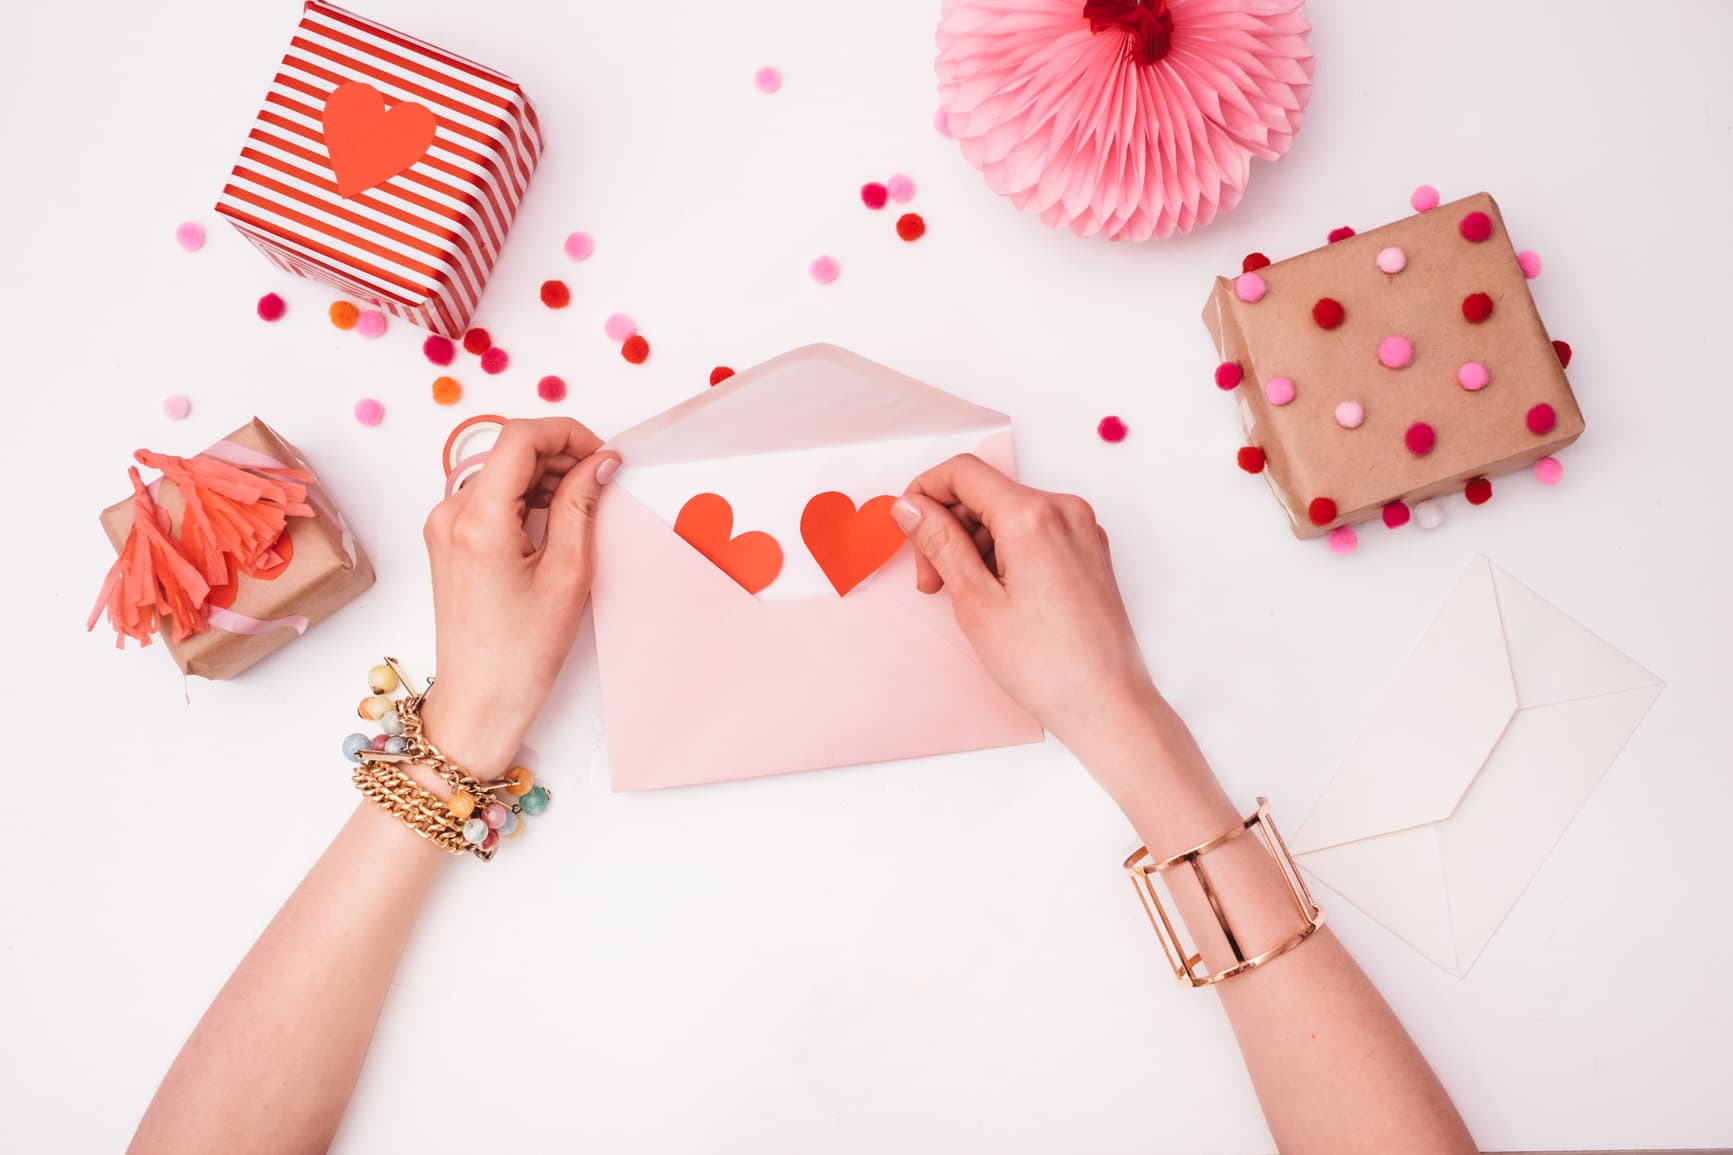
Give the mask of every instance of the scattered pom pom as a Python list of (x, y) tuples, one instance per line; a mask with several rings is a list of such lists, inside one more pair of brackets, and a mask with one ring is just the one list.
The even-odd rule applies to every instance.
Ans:
[(1556, 427), (1556, 413), (1553, 407), (1547, 403), (1539, 403), (1530, 408), (1526, 415), (1526, 424), (1531, 433), (1538, 435), (1544, 435), (1551, 432)]
[(757, 70), (754, 76), (754, 85), (759, 92), (766, 94), (772, 94), (778, 91), (782, 82), (781, 72), (773, 66), (764, 66)]
[(1464, 239), (1477, 243), (1485, 241), (1492, 235), (1492, 220), (1485, 212), (1473, 211), (1464, 216), (1459, 224), (1459, 232)]
[(433, 401), (440, 405), (452, 405), (462, 398), (462, 386), (455, 378), (448, 376), (440, 376), (433, 381), (431, 389)]
[(1484, 292), (1476, 292), (1464, 297), (1461, 306), (1462, 315), (1470, 322), (1478, 324), (1487, 320), (1494, 312), (1494, 302), (1491, 296)]
[(477, 355), (485, 353), (492, 345), (491, 337), (487, 330), (480, 328), (472, 328), (465, 333), (462, 343), (465, 350), (470, 353)]
[(1312, 316), (1317, 325), (1326, 330), (1332, 330), (1340, 326), (1345, 321), (1345, 308), (1339, 301), (1329, 297), (1319, 298), (1312, 308)]
[(714, 386), (733, 376), (735, 372), (731, 367), (725, 366), (716, 366), (711, 371), (709, 377), (709, 385)]
[(480, 357), (480, 366), (484, 372), (494, 376), (509, 367), (509, 355), (502, 347), (489, 345)]
[(1429, 501), (1419, 503), (1413, 507), (1413, 515), (1415, 521), (1422, 530), (1433, 530), (1443, 524), (1445, 517), (1442, 507), (1435, 501)]
[(948, 111), (942, 106), (935, 110), (933, 121), (934, 130), (940, 135), (948, 139), (954, 139), (948, 123)]
[(1571, 346), (1567, 342), (1560, 340), (1553, 340), (1552, 345), (1562, 368), (1568, 368), (1573, 354)]
[(365, 426), (377, 426), (383, 419), (385, 410), (381, 402), (372, 398), (364, 398), (356, 402), (353, 412), (356, 420)]
[(206, 235), (203, 225), (197, 222), (188, 221), (181, 224), (175, 229), (175, 239), (177, 244), (184, 252), (195, 252), (202, 249), (206, 241)]
[(1416, 456), (1425, 456), (1433, 450), (1436, 444), (1436, 433), (1430, 425), (1424, 422), (1415, 422), (1405, 431), (1404, 438), (1408, 450)]
[(1459, 385), (1465, 390), (1472, 392), (1478, 391), (1483, 388), (1489, 383), (1490, 377), (1489, 372), (1483, 364), (1473, 361), (1468, 361), (1459, 366), (1457, 377)]
[(1554, 457), (1544, 457), (1536, 462), (1534, 468), (1535, 476), (1540, 483), (1549, 487), (1557, 485), (1562, 478), (1563, 470), (1562, 464)]
[(1342, 226), (1331, 230), (1328, 235), (1327, 239), (1328, 243), (1333, 244), (1350, 238), (1356, 235), (1355, 230), (1347, 226)]
[(613, 313), (604, 322), (604, 333), (611, 341), (622, 342), (638, 331), (635, 321), (630, 317), (622, 313)]
[(1406, 254), (1403, 248), (1396, 246), (1392, 246), (1380, 250), (1375, 259), (1376, 266), (1382, 271), (1388, 274), (1396, 274), (1402, 272), (1406, 266)]
[(886, 182), (887, 191), (891, 199), (897, 203), (907, 203), (914, 197), (915, 187), (913, 180), (905, 174), (898, 173), (891, 176)]
[(556, 375), (545, 375), (537, 382), (537, 394), (543, 400), (549, 402), (558, 402), (564, 400), (567, 394), (567, 387), (562, 378)]
[(190, 400), (183, 395), (170, 395), (162, 400), (162, 411), (169, 419), (178, 421), (186, 418), (190, 413)]
[(1466, 485), (1464, 492), (1469, 504), (1477, 506), (1484, 504), (1491, 499), (1493, 492), (1492, 484), (1487, 477), (1478, 477), (1470, 480)]
[(830, 284), (837, 279), (840, 269), (837, 261), (832, 256), (822, 255), (813, 260), (809, 266), (809, 276), (816, 282), (822, 284)]
[(1334, 416), (1338, 425), (1345, 429), (1354, 429), (1359, 427), (1363, 424), (1365, 415), (1363, 406), (1360, 402), (1353, 400), (1346, 400), (1341, 402), (1335, 407)]
[(1400, 528), (1408, 524), (1411, 518), (1411, 512), (1408, 506), (1399, 500), (1385, 506), (1381, 512), (1383, 524), (1390, 529)]
[(1238, 299), (1250, 303), (1254, 303), (1262, 299), (1267, 290), (1266, 282), (1256, 271), (1243, 273), (1235, 282), (1235, 292)]
[(357, 306), (346, 300), (337, 300), (332, 303), (328, 310), (328, 317), (332, 325), (340, 330), (352, 330), (356, 325), (360, 315), (360, 311)]
[(1358, 545), (1358, 539), (1356, 531), (1350, 526), (1340, 526), (1331, 530), (1328, 536), (1328, 544), (1331, 551), (1338, 554), (1349, 554), (1355, 551)]
[(540, 298), (543, 304), (552, 309), (563, 309), (570, 303), (571, 296), (569, 288), (563, 281), (556, 279), (551, 279), (542, 283), (540, 290)]
[(899, 237), (906, 242), (912, 242), (921, 238), (926, 233), (926, 226), (923, 218), (918, 214), (912, 212), (901, 215), (896, 222), (896, 231)]
[(378, 310), (365, 310), (360, 313), (354, 330), (364, 338), (373, 339), (383, 335), (387, 327), (387, 320), (385, 314)]
[(423, 343), (422, 350), (428, 361), (437, 366), (446, 366), (451, 364), (455, 358), (455, 347), (449, 338), (437, 334), (428, 336)]
[(1390, 335), (1380, 341), (1377, 351), (1378, 361), (1386, 367), (1394, 369), (1404, 368), (1412, 362), (1414, 355), (1413, 345), (1407, 338), (1397, 335)]
[(1526, 279), (1532, 280), (1538, 277), (1542, 270), (1542, 263), (1539, 254), (1531, 250), (1524, 250), (1517, 254), (1518, 264)]
[(1267, 399), (1273, 406), (1284, 406), (1293, 401), (1296, 392), (1294, 384), (1289, 378), (1279, 376), (1271, 378), (1265, 383), (1264, 390)]
[(1268, 267), (1271, 263), (1270, 258), (1261, 252), (1255, 251), (1246, 255), (1242, 261), (1242, 273), (1250, 273)]
[(1411, 207), (1417, 212), (1425, 212), (1437, 207), (1440, 202), (1440, 195), (1437, 189), (1432, 186), (1423, 184), (1417, 187), (1412, 194), (1410, 200)]
[(1333, 499), (1326, 497), (1319, 497), (1311, 500), (1307, 508), (1307, 515), (1312, 524), (1318, 526), (1326, 525), (1335, 520), (1338, 512), (1337, 504)]
[(861, 201), (868, 208), (876, 211), (884, 208), (889, 198), (889, 193), (886, 185), (876, 182), (869, 182), (862, 185), (859, 191)]
[(286, 311), (286, 303), (278, 294), (271, 292), (260, 297), (256, 305), (257, 315), (266, 322), (275, 322), (284, 316)]
[(1217, 387), (1225, 391), (1235, 388), (1243, 379), (1243, 370), (1237, 362), (1221, 362), (1214, 371), (1214, 380)]
[(587, 260), (593, 253), (594, 248), (593, 240), (589, 234), (581, 231), (575, 231), (567, 236), (563, 244), (564, 251), (571, 260), (579, 262)]
[(641, 364), (649, 357), (650, 348), (648, 342), (641, 334), (634, 333), (625, 340), (621, 347), (621, 355), (628, 362), (634, 364)]
[(1128, 432), (1128, 428), (1124, 421), (1117, 416), (1108, 416), (1101, 419), (1097, 427), (1098, 436), (1105, 442), (1116, 443), (1123, 441)]
[(1266, 455), (1260, 447), (1254, 446), (1243, 446), (1237, 452), (1237, 463), (1239, 468), (1249, 474), (1258, 474), (1264, 471), (1266, 463)]

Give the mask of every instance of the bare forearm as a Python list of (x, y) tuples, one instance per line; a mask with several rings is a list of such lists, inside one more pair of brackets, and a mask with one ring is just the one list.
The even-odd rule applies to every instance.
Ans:
[(161, 1084), (128, 1150), (133, 1154), (222, 1152), (281, 1153), (322, 1152), (329, 1146), (350, 1097), (393, 974), (429, 888), (447, 856), (376, 807), (363, 803), (248, 953), (194, 1031)]
[[(1217, 985), (1272, 1133), (1284, 1155), (1351, 1155), (1358, 1152), (1471, 1153), (1477, 1150), (1443, 1088), (1384, 1000), (1327, 927), (1285, 955)], [(1118, 802), (1155, 859), (1167, 858), (1227, 831), (1241, 820), (1184, 724), (1159, 696), (1149, 693), (1115, 726), (1096, 729), (1094, 739), (1073, 746)], [(1301, 927), (1281, 869), (1253, 839), (1241, 837), (1206, 855), (1210, 880), (1236, 933), (1252, 955), (1284, 940)], [(1172, 871), (1174, 902), (1211, 971), (1232, 962), (1214, 912), (1185, 871)]]

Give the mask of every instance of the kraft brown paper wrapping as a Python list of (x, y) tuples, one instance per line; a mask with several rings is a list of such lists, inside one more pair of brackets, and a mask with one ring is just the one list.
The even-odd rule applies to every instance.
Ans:
[[(1263, 268), (1267, 294), (1255, 304), (1237, 299), (1232, 278), (1218, 277), (1203, 316), (1222, 361), (1239, 361), (1245, 376), (1233, 393), (1249, 443), (1264, 449), (1267, 477), (1299, 538), (1322, 537), (1334, 526), (1371, 519), (1393, 501), (1415, 502), (1461, 489), (1468, 480), (1519, 469), (1570, 444), (1583, 432), (1584, 420), (1529, 291), (1495, 200), (1483, 192)], [(1409, 337), (1416, 351), (1411, 365), (1394, 371), (1377, 362), (1378, 342), (1389, 334)], [(1336, 330), (1324, 330), (1311, 319), (1314, 302), (1328, 295), (1344, 304), (1347, 318)], [(1412, 455), (1405, 446), (1404, 432), (1418, 420), (1434, 426), (1437, 445), (1425, 458)], [(1459, 234), (1460, 219), (1478, 209), (1493, 219), (1493, 235), (1481, 243), (1468, 242)], [(1487, 292), (1496, 302), (1492, 317), (1477, 325), (1462, 316), (1461, 301), (1473, 292)], [(1540, 402), (1552, 404), (1558, 419), (1551, 433), (1538, 437), (1526, 428), (1526, 412)], [(1487, 366), (1491, 383), (1476, 393), (1460, 388), (1456, 370), (1471, 359)], [(1272, 406), (1262, 392), (1265, 381), (1281, 375), (1293, 380), (1297, 396), (1286, 406)], [(1353, 431), (1338, 426), (1333, 410), (1343, 400), (1358, 400), (1366, 410), (1364, 423)], [(1376, 254), (1390, 245), (1404, 248), (1408, 262), (1402, 273), (1386, 274), (1376, 266)], [(1318, 496), (1336, 501), (1339, 517), (1325, 526), (1311, 525), (1306, 508)]]
[[(321, 513), (313, 517), (290, 517), (287, 523), (293, 549), (292, 561), (276, 579), (267, 581), (239, 575), (233, 611), (264, 622), (297, 614), (306, 617), (311, 628), (374, 584), (374, 569), (359, 543), (350, 536), (354, 557), (344, 557), (342, 529)], [(166, 626), (158, 636), (184, 673), (216, 680), (234, 677), (299, 636), (293, 629), (283, 626), (252, 635), (232, 633), (216, 627), (174, 643)], [(224, 439), (265, 454), (289, 467), (313, 473), (299, 451), (257, 418)], [(102, 526), (118, 553), (131, 528), (133, 503), (130, 497), (105, 509), (101, 515)], [(171, 517), (176, 534), (184, 505), (174, 485), (165, 480), (159, 488), (158, 503)], [(337, 509), (314, 477), (308, 488), (325, 498), (326, 508)]]

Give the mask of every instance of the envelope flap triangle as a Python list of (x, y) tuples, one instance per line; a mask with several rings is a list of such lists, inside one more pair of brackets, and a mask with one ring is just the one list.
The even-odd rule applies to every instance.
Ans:
[(1654, 675), (1531, 590), (1494, 565), (1492, 575), (1507, 642), (1518, 701), (1525, 707), (1593, 697), (1661, 683)]
[(634, 468), (947, 433), (986, 432), (1010, 425), (1008, 416), (973, 404), (838, 347), (820, 344), (792, 350), (736, 375), (718, 385), (618, 435), (610, 443)]
[(1304, 869), (1443, 968), (1454, 971), (1458, 966), (1448, 888), (1439, 850), (1436, 827), (1427, 825), (1295, 856)]

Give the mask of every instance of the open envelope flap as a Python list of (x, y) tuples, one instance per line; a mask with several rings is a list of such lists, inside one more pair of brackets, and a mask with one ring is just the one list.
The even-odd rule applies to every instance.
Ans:
[(1469, 565), (1436, 619), (1397, 677), (1388, 696), (1352, 746), (1343, 765), (1291, 842), (1295, 855), (1443, 819), (1452, 812), (1490, 754), (1518, 705), (1490, 561), (1478, 555)]
[(652, 466), (946, 433), (989, 432), (1010, 427), (1008, 416), (975, 405), (833, 345), (815, 344), (787, 352), (742, 372), (613, 438), (609, 443), (630, 466)]

